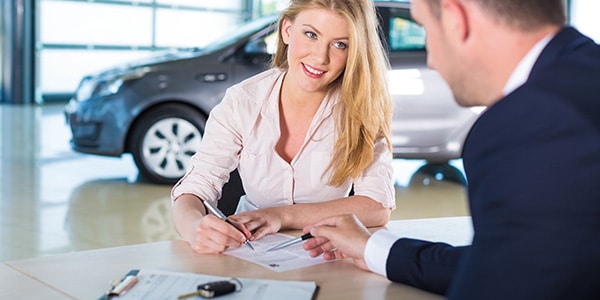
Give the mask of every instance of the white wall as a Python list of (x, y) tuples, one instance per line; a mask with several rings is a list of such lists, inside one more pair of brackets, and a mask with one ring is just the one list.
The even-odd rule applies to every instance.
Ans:
[(571, 24), (583, 33), (589, 36), (594, 39), (598, 43), (600, 43), (600, 1), (596, 0), (572, 0), (571, 7)]

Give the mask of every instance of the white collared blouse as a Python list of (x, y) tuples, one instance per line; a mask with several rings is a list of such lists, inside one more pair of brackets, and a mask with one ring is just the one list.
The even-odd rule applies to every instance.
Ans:
[(207, 122), (202, 142), (197, 152), (192, 158), (192, 167), (186, 174), (172, 189), (171, 196), (173, 201), (183, 194), (193, 194), (204, 200), (217, 201), (221, 196), (221, 189), (228, 180), (230, 172), (237, 168), (241, 177), (246, 195), (240, 199), (237, 212), (261, 208), (306, 203), (321, 202), (346, 197), (354, 184), (354, 195), (363, 195), (381, 203), (386, 208), (395, 208), (395, 199), (393, 181), (392, 156), (388, 149), (385, 139), (381, 138), (376, 141), (373, 161), (353, 182), (350, 177), (343, 185), (338, 187), (327, 185), (331, 172), (328, 168), (335, 141), (335, 132), (334, 107), (338, 101), (338, 94), (329, 95), (322, 102), (310, 126), (305, 140), (299, 151), (289, 164), (276, 153), (276, 145), (280, 137), (279, 118), (279, 95), (285, 72), (278, 69), (271, 69), (250, 78), (228, 89), (222, 102), (213, 108)]

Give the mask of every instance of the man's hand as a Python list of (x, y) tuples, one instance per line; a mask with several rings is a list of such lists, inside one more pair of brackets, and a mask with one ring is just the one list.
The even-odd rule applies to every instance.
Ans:
[(308, 251), (312, 258), (322, 254), (324, 259), (329, 260), (349, 257), (353, 259), (358, 267), (368, 271), (364, 258), (364, 252), (367, 242), (371, 235), (367, 229), (358, 219), (355, 215), (341, 215), (325, 219), (312, 226), (304, 228), (304, 232), (310, 232), (314, 238), (307, 240), (304, 244), (304, 249)]

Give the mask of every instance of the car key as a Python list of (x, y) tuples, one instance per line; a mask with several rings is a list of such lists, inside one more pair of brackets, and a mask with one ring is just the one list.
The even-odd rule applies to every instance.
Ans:
[(184, 299), (189, 297), (200, 296), (208, 299), (231, 293), (242, 289), (242, 283), (236, 278), (232, 278), (229, 280), (223, 280), (213, 281), (201, 284), (197, 286), (197, 290), (193, 292), (184, 294), (178, 296), (178, 299)]
[(200, 296), (204, 298), (212, 298), (234, 292), (236, 289), (236, 285), (229, 281), (224, 280), (222, 281), (215, 281), (202, 284), (198, 285), (197, 289)]

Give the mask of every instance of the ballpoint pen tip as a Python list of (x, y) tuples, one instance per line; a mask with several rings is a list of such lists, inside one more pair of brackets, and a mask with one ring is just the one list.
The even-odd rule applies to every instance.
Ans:
[(249, 241), (245, 241), (244, 243), (250, 248), (254, 251), (255, 251), (255, 248), (251, 245)]

